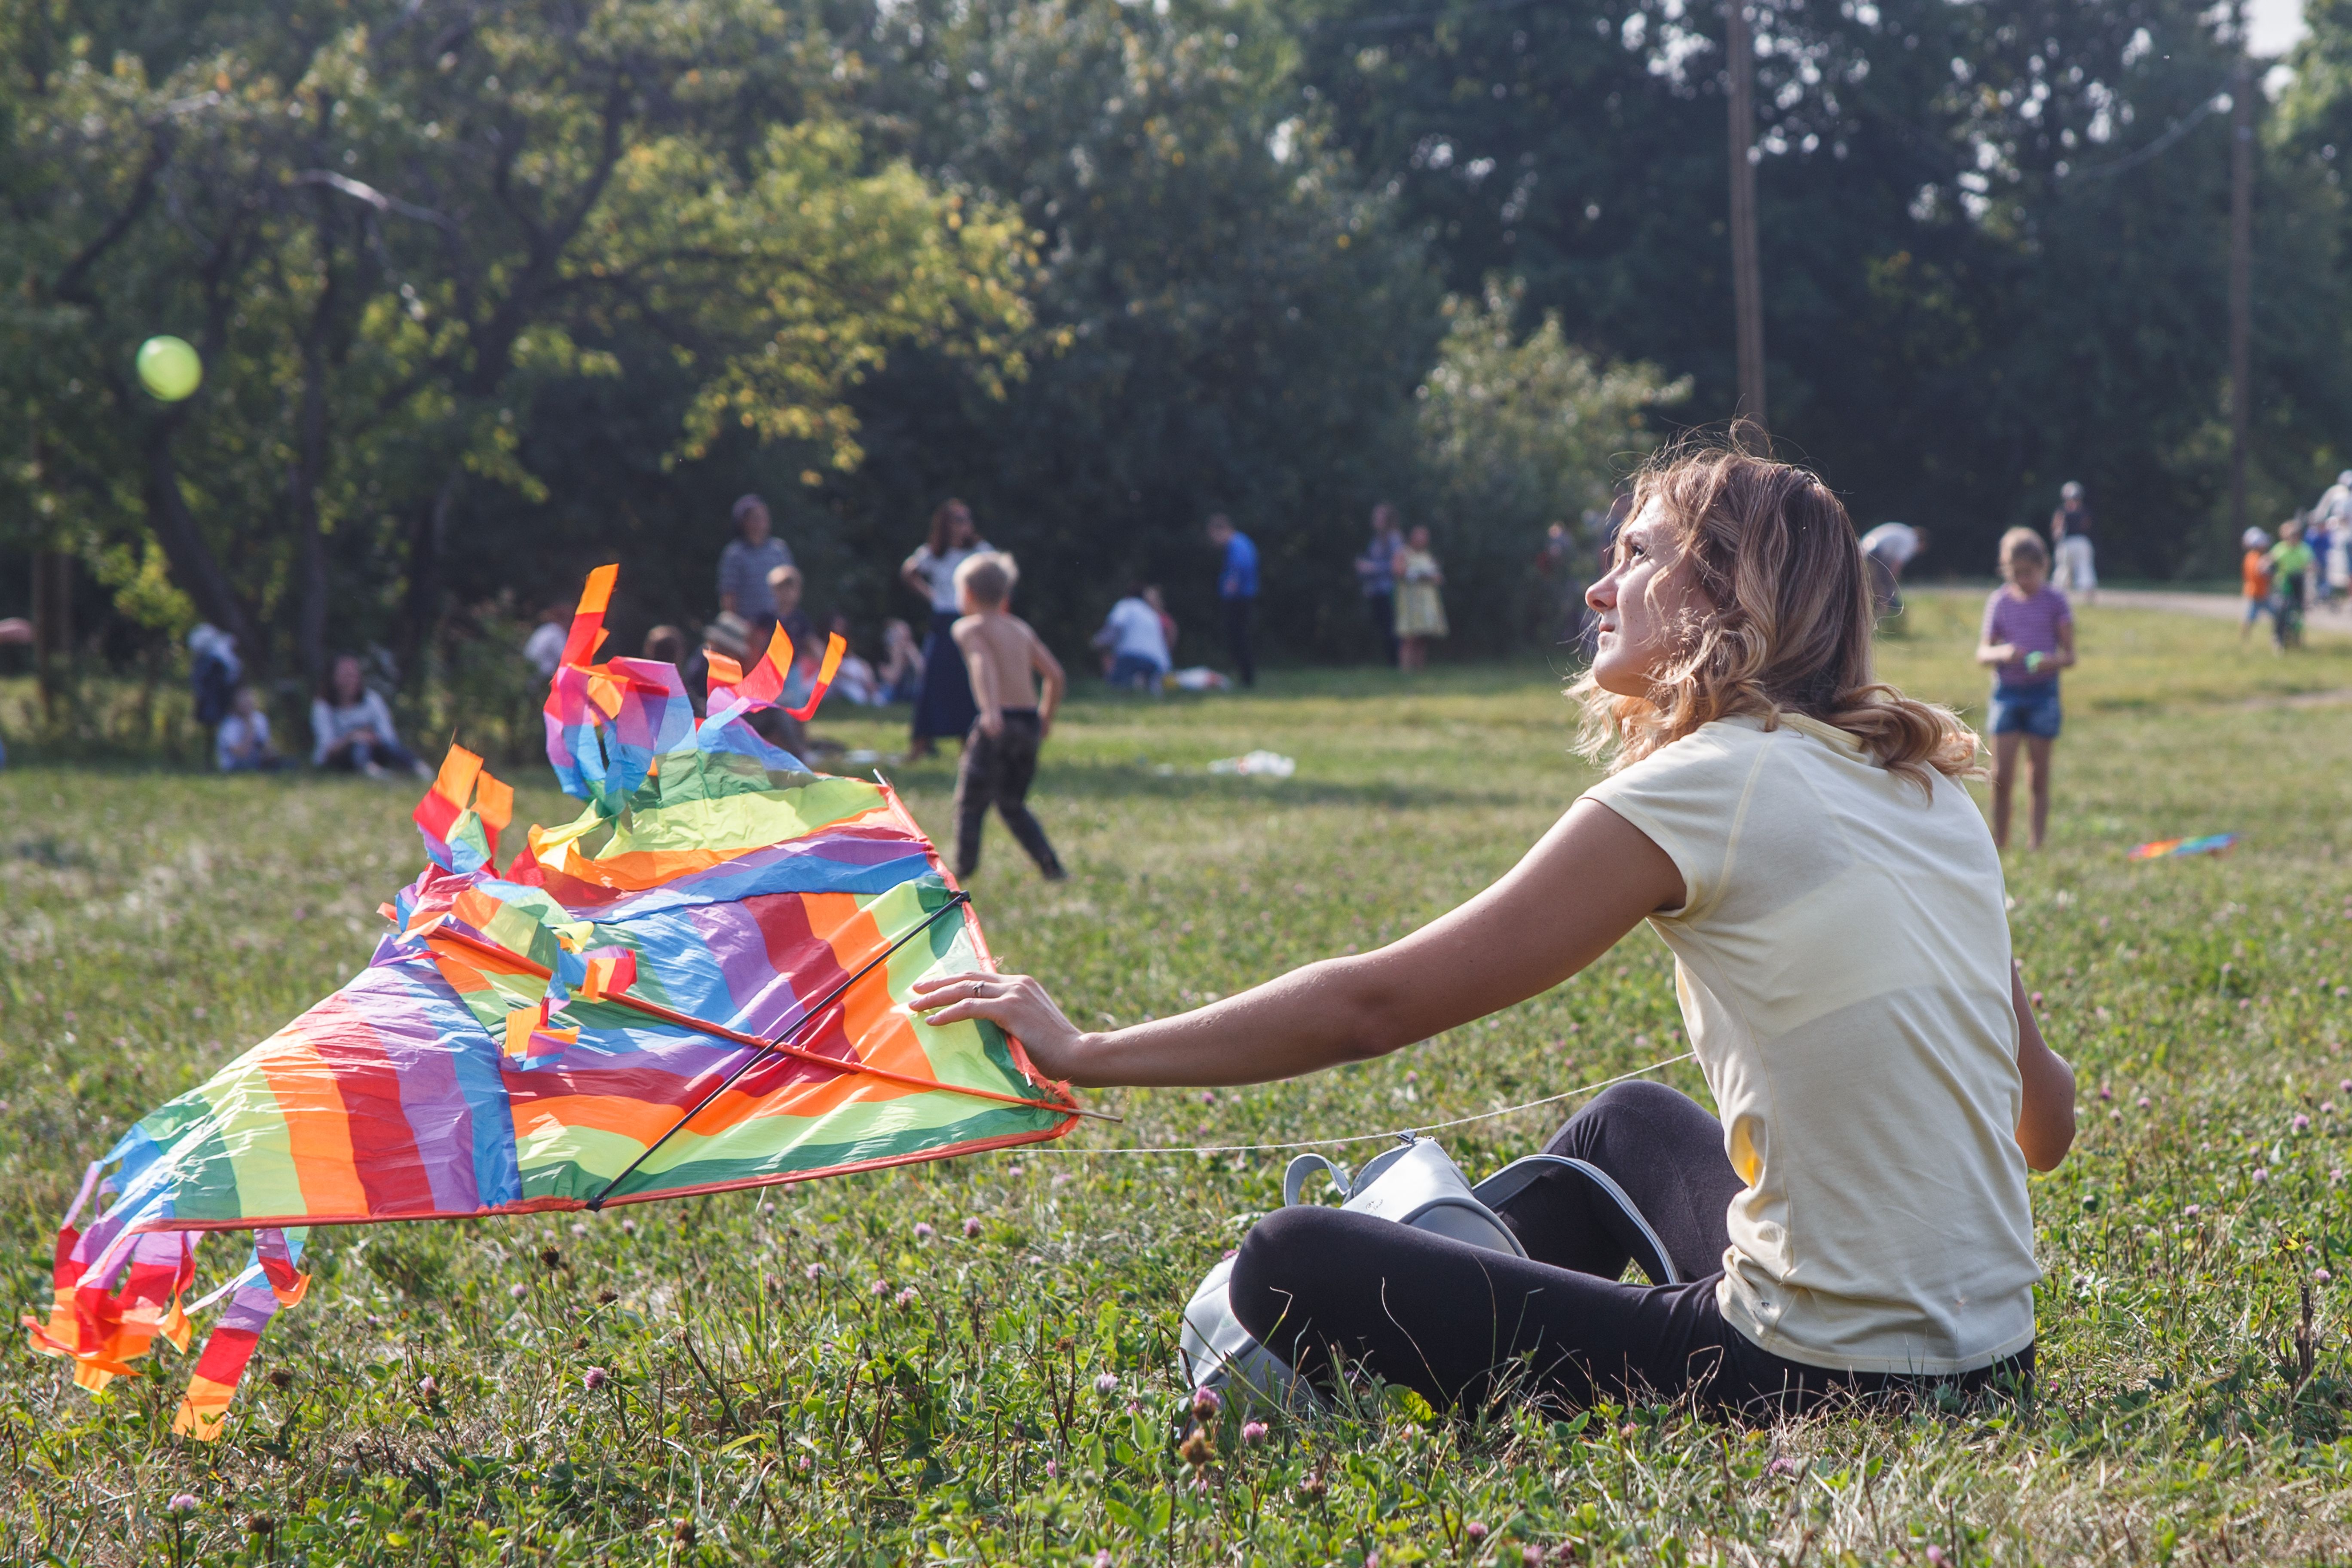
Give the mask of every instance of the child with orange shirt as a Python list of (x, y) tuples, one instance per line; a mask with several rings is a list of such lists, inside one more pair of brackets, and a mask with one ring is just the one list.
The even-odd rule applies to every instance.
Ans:
[(2242, 534), (2241, 543), (2244, 552), (2242, 562), (2242, 581), (2246, 607), (2241, 628), (2241, 643), (2248, 641), (2252, 627), (2261, 615), (2274, 612), (2271, 604), (2272, 573), (2268, 556), (2271, 541), (2266, 532), (2258, 527), (2249, 527)]

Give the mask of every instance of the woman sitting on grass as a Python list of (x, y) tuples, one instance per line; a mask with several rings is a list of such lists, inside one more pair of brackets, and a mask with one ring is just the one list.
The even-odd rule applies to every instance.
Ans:
[[(2074, 1136), (2073, 1072), (2043, 1045), (2011, 957), (2000, 859), (1966, 789), (1978, 742), (1953, 715), (1872, 681), (1872, 608), (1863, 558), (1844, 509), (1811, 474), (1735, 451), (1682, 452), (1645, 474), (1606, 575), (1586, 594), (1600, 628), (1593, 667), (1571, 693), (1585, 708), (1588, 750), (1610, 769), (1507, 875), (1461, 907), (1380, 952), (1318, 963), (1197, 1011), (1104, 1034), (1076, 1029), (1034, 978), (972, 973), (919, 985), (934, 1022), (987, 1016), (1020, 1037), (1042, 1069), (1087, 1085), (1223, 1085), (1271, 1080), (1386, 1053), (1545, 992), (1596, 961), (1645, 918), (1675, 953), (1681, 1010), (1722, 1121), (1663, 1085), (1628, 1082), (1596, 1098), (1546, 1145), (1606, 1171), (1623, 1197), (1568, 1171), (1537, 1181), (1504, 1209), (1528, 1261), (1333, 1207), (1285, 1208), (1254, 1228), (1231, 1276), (1232, 1307), (1258, 1340), (1312, 1376), (1358, 1364), (1441, 1405), (1481, 1403), (1509, 1384), (1570, 1405), (1628, 1396), (1799, 1410), (1832, 1393), (2030, 1379), (2036, 1268), (2026, 1172), (2059, 1163)], [(1630, 1258), (1653, 1283), (1619, 1282)]]

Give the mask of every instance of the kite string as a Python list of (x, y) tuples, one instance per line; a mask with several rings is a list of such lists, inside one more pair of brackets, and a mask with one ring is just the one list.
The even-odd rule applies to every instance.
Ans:
[(1080, 1155), (1212, 1154), (1303, 1150), (1379, 1141), (1391, 1142), (1405, 1133), (1420, 1134), (1474, 1123), (1571, 1099), (1693, 1058), (1696, 1051), (1687, 1050), (1677, 1055), (1580, 1088), (1485, 1112), (1383, 1132), (1301, 1142), (1217, 1146), (1091, 1147), (1059, 1144), (1032, 1148), (1028, 1153)]

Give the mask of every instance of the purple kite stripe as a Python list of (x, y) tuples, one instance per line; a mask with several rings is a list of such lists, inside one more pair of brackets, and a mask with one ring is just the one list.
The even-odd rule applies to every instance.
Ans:
[(689, 911), (690, 920), (707, 952), (716, 959), (730, 993), (726, 1018), (704, 1015), (745, 1033), (768, 1037), (800, 1021), (804, 1005), (787, 976), (778, 972), (770, 961), (765, 934), (751, 912), (737, 903), (701, 906)]

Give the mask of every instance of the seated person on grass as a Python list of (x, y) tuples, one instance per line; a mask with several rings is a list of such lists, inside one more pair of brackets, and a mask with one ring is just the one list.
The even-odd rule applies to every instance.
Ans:
[[(1033, 977), (974, 973), (919, 983), (916, 1004), (937, 1022), (987, 1016), (1020, 1038), (1043, 1071), (1084, 1085), (1226, 1085), (1274, 1080), (1388, 1053), (1546, 992), (1599, 960), (1644, 919), (1675, 952), (1682, 1011), (1719, 1116), (1654, 1082), (1622, 1083), (1589, 1102), (1546, 1146), (1605, 1171), (1623, 1199), (1567, 1169), (1535, 1181), (1502, 1210), (1529, 1258), (1512, 1258), (1357, 1212), (1285, 1207), (1256, 1225), (1235, 1259), (1229, 1300), (1244, 1327), (1303, 1373), (1326, 1382), (1358, 1365), (1443, 1407), (1476, 1406), (1513, 1388), (1552, 1405), (1681, 1398), (1738, 1413), (1801, 1410), (1841, 1394), (2027, 1384), (2033, 1361), (2035, 1255), (2027, 1171), (2055, 1167), (2074, 1136), (2074, 1075), (2043, 1044), (2011, 954), (2000, 858), (1961, 779), (1973, 772), (1979, 742), (1950, 711), (1906, 698), (1872, 678), (1873, 605), (1863, 555), (1843, 505), (1809, 472), (1736, 452), (1684, 448), (1647, 470), (1603, 577), (1586, 592), (1599, 628), (1594, 665), (1577, 684), (1591, 753), (1609, 769), (1507, 875), (1464, 905), (1378, 952), (1322, 961), (1202, 1008), (1124, 1029), (1080, 1030)], [(1630, 1258), (1652, 1282), (1620, 1282)]]
[(274, 749), (268, 715), (259, 708), (253, 688), (242, 685), (236, 691), (229, 715), (222, 721), (215, 733), (216, 765), (221, 772), (275, 772), (286, 762)]
[(312, 706), (313, 765), (320, 768), (357, 772), (378, 780), (404, 771), (422, 779), (431, 779), (435, 773), (399, 742), (383, 697), (365, 684), (362, 662), (354, 655), (340, 655), (333, 659)]

